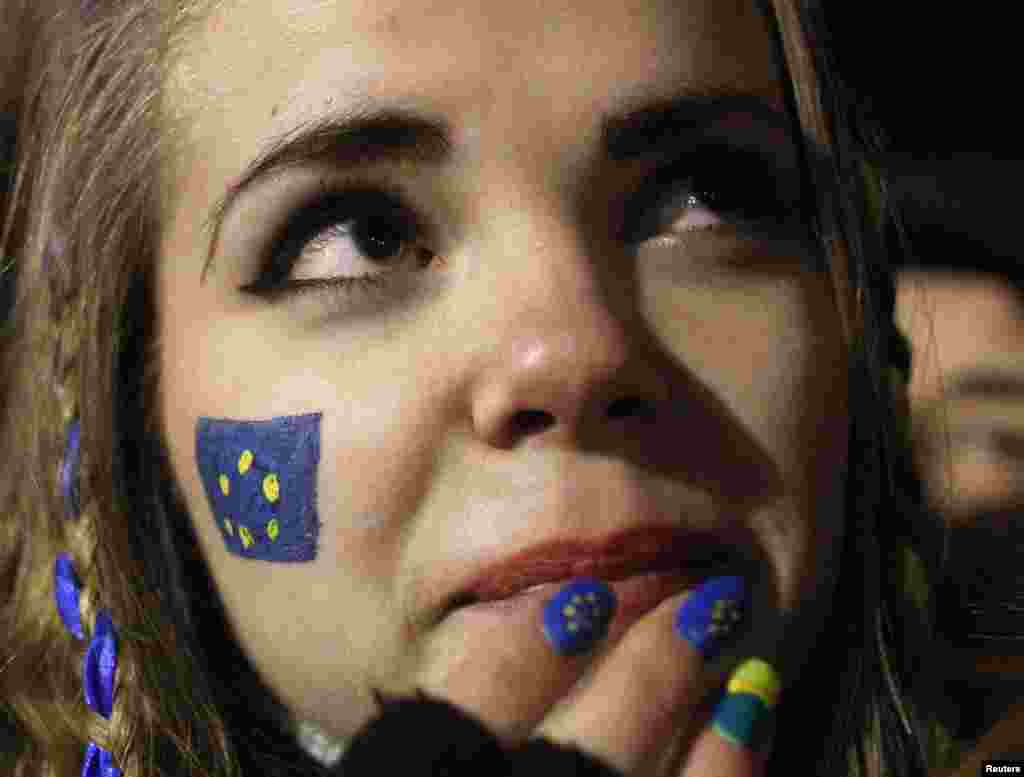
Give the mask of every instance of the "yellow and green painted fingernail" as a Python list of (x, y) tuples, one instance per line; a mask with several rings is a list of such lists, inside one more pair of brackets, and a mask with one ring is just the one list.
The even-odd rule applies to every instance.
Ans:
[(752, 658), (740, 665), (731, 676), (727, 685), (726, 693), (716, 709), (712, 726), (722, 737), (740, 746), (755, 749), (761, 744), (781, 692), (781, 685), (778, 674), (772, 666), (762, 659)]

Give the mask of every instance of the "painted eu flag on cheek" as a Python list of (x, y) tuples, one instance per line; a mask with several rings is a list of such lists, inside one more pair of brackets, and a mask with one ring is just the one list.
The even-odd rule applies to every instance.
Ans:
[(317, 556), (320, 524), (316, 505), (316, 480), (320, 448), (320, 413), (279, 417), (263, 421), (245, 421), (200, 417), (197, 424), (196, 453), (200, 473), (211, 509), (228, 551), (242, 557), (281, 562), (311, 561)]

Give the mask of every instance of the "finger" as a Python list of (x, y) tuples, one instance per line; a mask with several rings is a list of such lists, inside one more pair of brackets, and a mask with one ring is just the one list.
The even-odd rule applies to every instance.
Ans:
[(535, 734), (561, 744), (573, 745), (628, 775), (653, 762), (666, 749), (678, 744), (679, 732), (689, 729), (713, 680), (705, 670), (705, 661), (738, 635), (746, 600), (745, 585), (740, 577), (723, 577), (710, 580), (695, 590), (668, 599), (634, 626), (595, 669), (589, 682), (568, 705), (559, 707), (541, 723)]
[(617, 610), (615, 593), (601, 581), (577, 580), (562, 588), (561, 595), (591, 595), (590, 608), (574, 633), (545, 635), (545, 610), (560, 590), (558, 583), (539, 587), (526, 595), (457, 610), (442, 624), (418, 675), (416, 685), (433, 696), (447, 699), (487, 724), (507, 747), (525, 741), (553, 706), (573, 689), (597, 657), (599, 647), (609, 636), (609, 628)]
[(779, 678), (772, 666), (761, 659), (750, 659), (739, 666), (730, 678), (725, 695), (717, 706), (711, 724), (702, 731), (687, 757), (683, 777), (761, 777), (765, 774), (775, 710), (780, 690)]
[(763, 777), (766, 773), (766, 756), (762, 753), (737, 744), (725, 738), (714, 729), (706, 729), (698, 737), (694, 745), (683, 773), (683, 777)]

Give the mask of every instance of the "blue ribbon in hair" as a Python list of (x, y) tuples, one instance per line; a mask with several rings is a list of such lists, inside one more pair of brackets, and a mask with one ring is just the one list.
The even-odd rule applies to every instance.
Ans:
[(79, 484), (80, 446), (80, 425), (79, 420), (75, 419), (68, 425), (66, 446), (60, 469), (60, 485), (63, 496), (68, 517), (74, 519), (78, 517), (80, 513)]
[[(112, 712), (114, 696), (114, 683), (117, 667), (117, 634), (108, 610), (101, 610), (97, 615), (93, 633), (83, 659), (83, 676), (85, 701), (96, 713), (109, 720)], [(60, 553), (55, 564), (55, 595), (58, 612), (66, 628), (76, 639), (85, 640), (81, 621), (80, 602), (81, 589), (70, 556), (65, 553)], [(121, 777), (121, 770), (115, 767), (110, 753), (91, 741), (87, 748), (82, 767), (82, 777)]]

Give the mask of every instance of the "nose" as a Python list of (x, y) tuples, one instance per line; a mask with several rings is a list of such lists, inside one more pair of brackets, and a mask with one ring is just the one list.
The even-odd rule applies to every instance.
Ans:
[[(501, 339), (486, 360), (487, 367), (480, 372), (473, 391), (472, 414), (476, 434), (492, 446), (506, 449), (522, 444), (579, 445), (584, 437), (590, 440), (614, 434), (620, 435), (656, 421), (667, 405), (669, 364), (659, 370), (659, 359), (665, 359), (645, 329), (640, 316), (614, 312), (594, 283), (593, 264), (578, 255), (570, 262), (563, 255), (558, 271), (542, 273), (535, 284), (514, 286), (527, 302), (515, 319), (506, 319), (508, 336)], [(511, 307), (519, 301), (510, 296), (503, 303)]]

